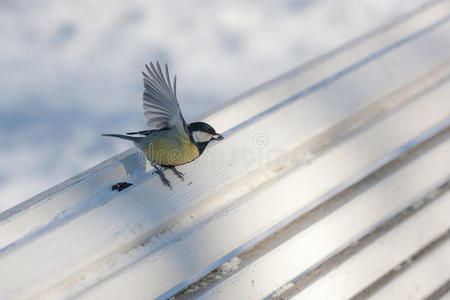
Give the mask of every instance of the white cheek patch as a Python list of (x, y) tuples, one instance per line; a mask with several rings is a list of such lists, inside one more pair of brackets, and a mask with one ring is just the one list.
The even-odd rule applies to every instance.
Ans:
[(206, 132), (198, 131), (194, 131), (192, 134), (193, 138), (195, 142), (206, 142), (211, 140), (213, 135), (210, 134)]

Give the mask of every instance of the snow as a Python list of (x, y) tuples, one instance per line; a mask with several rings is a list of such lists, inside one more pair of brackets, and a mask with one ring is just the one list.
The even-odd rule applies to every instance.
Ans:
[(327, 52), (416, 8), (427, 1), (350, 0), (256, 1), (218, 1), (210, 2), (199, 0), (186, 2), (170, 1), (161, 2), (136, 0), (124, 2), (96, 1), (63, 2), (54, 0), (40, 1), (10, 1), (0, 1), (0, 157), (0, 212), (130, 147), (129, 143), (120, 142), (100, 137), (101, 133), (123, 132), (145, 128), (140, 99), (142, 91), (140, 70), (145, 62), (158, 59), (169, 63), (172, 71), (178, 74), (181, 105), (187, 120), (193, 120), (197, 116), (235, 96), (296, 66)]

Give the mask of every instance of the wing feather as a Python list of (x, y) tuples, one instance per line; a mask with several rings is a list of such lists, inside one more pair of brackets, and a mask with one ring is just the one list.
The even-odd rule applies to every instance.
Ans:
[(186, 125), (179, 106), (176, 93), (176, 75), (174, 78), (172, 87), (169, 71), (167, 64), (165, 66), (165, 70), (164, 74), (158, 61), (155, 66), (151, 61), (149, 65), (145, 65), (147, 73), (143, 72), (142, 71), (144, 87), (143, 100), (144, 116), (148, 119), (147, 125), (156, 129), (171, 128), (178, 126), (187, 132)]

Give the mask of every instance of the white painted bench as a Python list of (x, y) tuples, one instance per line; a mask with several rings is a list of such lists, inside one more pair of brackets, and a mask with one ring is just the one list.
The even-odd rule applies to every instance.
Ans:
[[(196, 161), (179, 169), (187, 175), (182, 183), (168, 173), (174, 190), (163, 187), (134, 148), (0, 214), (0, 299), (44, 298), (125, 299), (179, 298), (226, 299), (296, 298), (301, 299), (337, 299), (358, 298), (393, 299), (438, 297), (450, 291), (450, 0), (435, 2), (400, 20), (284, 75), (248, 93), (204, 118), (220, 132), (224, 132), (225, 140), (213, 145)], [(111, 191), (112, 184), (126, 180), (135, 184), (122, 192)]]

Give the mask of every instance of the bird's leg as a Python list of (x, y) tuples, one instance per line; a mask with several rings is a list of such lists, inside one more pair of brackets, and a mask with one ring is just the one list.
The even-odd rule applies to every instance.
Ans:
[(181, 172), (177, 170), (175, 166), (172, 166), (168, 167), (174, 174), (176, 176), (182, 181), (184, 181), (184, 174)]
[(163, 173), (162, 168), (158, 167), (156, 164), (152, 163), (151, 164), (155, 170), (153, 173), (157, 173), (159, 175), (160, 179), (164, 185), (168, 186), (171, 190), (172, 189), (171, 185), (169, 181), (165, 176), (164, 171)]

